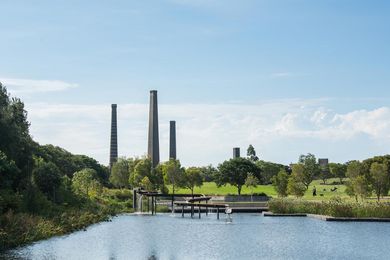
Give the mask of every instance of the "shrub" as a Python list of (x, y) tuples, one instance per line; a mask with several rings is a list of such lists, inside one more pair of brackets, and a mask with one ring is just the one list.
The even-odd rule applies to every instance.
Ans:
[(337, 217), (355, 217), (360, 218), (367, 217), (390, 218), (390, 204), (380, 203), (366, 202), (362, 203), (350, 202), (346, 202), (338, 198), (333, 199), (329, 201), (316, 202), (314, 201), (308, 201), (296, 199), (289, 199), (286, 198), (282, 199), (272, 199), (269, 203), (269, 208), (271, 212), (284, 214), (299, 213), (326, 215)]

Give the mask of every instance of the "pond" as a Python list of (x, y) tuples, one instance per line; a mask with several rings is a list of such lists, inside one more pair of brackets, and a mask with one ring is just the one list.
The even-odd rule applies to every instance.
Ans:
[(201, 219), (186, 217), (181, 219), (181, 215), (160, 214), (156, 216), (134, 215), (123, 215), (113, 218), (111, 222), (104, 222), (91, 226), (85, 231), (76, 232), (69, 235), (54, 238), (39, 242), (7, 252), (3, 257), (18, 259), (389, 259), (390, 229), (390, 223), (353, 223), (329, 222), (308, 218), (280, 218), (264, 217), (258, 214), (233, 214), (233, 223), (228, 223), (223, 214), (221, 219), (217, 220), (215, 214), (211, 214), (207, 217), (203, 215)]

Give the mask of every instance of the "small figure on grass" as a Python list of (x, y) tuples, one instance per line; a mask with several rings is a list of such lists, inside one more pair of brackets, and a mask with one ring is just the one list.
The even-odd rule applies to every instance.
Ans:
[(317, 195), (316, 187), (314, 186), (312, 194), (313, 194), (313, 197)]

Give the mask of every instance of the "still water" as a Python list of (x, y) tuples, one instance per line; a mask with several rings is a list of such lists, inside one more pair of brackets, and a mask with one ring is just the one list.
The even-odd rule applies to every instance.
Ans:
[(87, 230), (35, 243), (31, 245), (8, 252), (6, 256), (16, 259), (236, 259), (390, 259), (390, 223), (343, 223), (329, 222), (308, 218), (274, 218), (251, 214), (233, 214), (233, 223), (227, 223), (224, 215), (218, 221), (215, 214), (211, 214), (207, 217), (202, 214), (202, 219), (181, 218), (181, 215), (160, 214), (156, 216), (128, 215), (123, 215), (113, 218), (112, 222), (105, 222), (90, 226)]

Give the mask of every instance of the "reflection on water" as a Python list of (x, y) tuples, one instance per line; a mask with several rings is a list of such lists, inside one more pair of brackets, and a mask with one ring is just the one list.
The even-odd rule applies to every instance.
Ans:
[(167, 259), (390, 259), (387, 250), (390, 241), (390, 223), (335, 223), (306, 218), (269, 218), (251, 214), (232, 214), (233, 222), (229, 224), (222, 218), (218, 221), (215, 214), (210, 214), (206, 217), (202, 215), (202, 219), (181, 218), (181, 215), (160, 214), (156, 216), (134, 215), (124, 215), (114, 218), (112, 222), (105, 222), (92, 226), (85, 231), (76, 232), (66, 236), (58, 237), (36, 243), (29, 246), (8, 252), (3, 257), (18, 259)]

